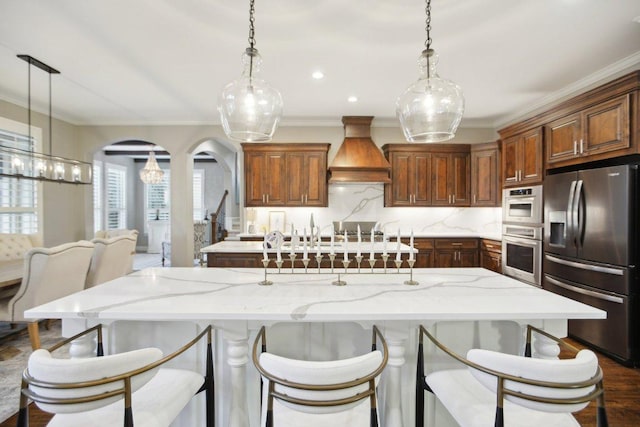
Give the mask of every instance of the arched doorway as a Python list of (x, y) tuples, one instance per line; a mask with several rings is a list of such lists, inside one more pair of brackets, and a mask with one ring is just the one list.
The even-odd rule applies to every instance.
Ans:
[[(149, 265), (160, 265), (162, 260), (162, 242), (170, 242), (171, 237), (170, 228), (170, 154), (162, 147), (148, 141), (136, 140), (127, 140), (111, 143), (94, 153), (93, 202), (94, 233), (99, 230), (130, 229), (138, 230), (137, 252), (142, 253), (157, 254), (144, 262)], [(162, 181), (156, 184), (147, 184), (141, 181), (140, 172), (145, 166), (152, 150), (160, 167), (165, 172)]]

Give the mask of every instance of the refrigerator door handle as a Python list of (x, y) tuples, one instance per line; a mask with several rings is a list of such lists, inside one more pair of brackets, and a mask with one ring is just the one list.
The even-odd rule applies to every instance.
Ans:
[(567, 227), (568, 241), (575, 244), (574, 239), (574, 214), (573, 216), (574, 208), (574, 201), (577, 182), (576, 180), (571, 182), (568, 200), (567, 205)]
[(565, 260), (554, 256), (553, 255), (545, 254), (545, 258), (550, 261), (567, 266), (590, 271), (597, 272), (619, 276), (624, 276), (624, 270), (609, 267), (605, 267), (593, 265), (589, 265), (577, 262)]
[(565, 283), (545, 275), (545, 280), (552, 284), (570, 291), (584, 295), (590, 296), (595, 298), (620, 304), (623, 304), (624, 302), (623, 298), (597, 292), (585, 289)]
[(578, 180), (577, 183), (575, 193), (575, 199), (573, 209), (574, 216), (575, 220), (574, 225), (575, 234), (574, 236), (575, 244), (577, 248), (581, 248), (583, 243), (584, 235), (584, 229), (585, 225), (584, 214), (582, 207), (582, 196), (583, 180)]

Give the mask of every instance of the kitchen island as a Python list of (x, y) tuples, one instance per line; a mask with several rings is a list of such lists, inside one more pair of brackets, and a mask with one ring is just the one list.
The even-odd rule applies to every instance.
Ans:
[[(371, 325), (378, 324), (388, 341), (390, 358), (381, 386), (381, 416), (386, 426), (413, 425), (413, 413), (417, 325), (422, 324), (432, 329), (441, 339), (457, 348), (481, 345), (515, 352), (523, 346), (523, 325), (530, 323), (559, 336), (566, 336), (568, 319), (604, 319), (605, 312), (484, 269), (417, 269), (412, 277), (419, 283), (411, 287), (403, 283), (409, 276), (406, 270), (392, 274), (342, 274), (347, 286), (332, 286), (337, 274), (304, 274), (302, 270), (278, 274), (276, 269), (267, 270), (272, 286), (259, 286), (264, 277), (264, 269), (178, 268), (153, 268), (140, 271), (29, 310), (24, 315), (28, 318), (63, 318), (63, 335), (67, 336), (98, 323), (106, 324), (105, 345), (109, 353), (147, 346), (158, 346), (166, 352), (176, 348), (206, 325), (213, 324), (217, 330), (215, 347), (217, 426), (257, 426), (259, 419), (259, 376), (250, 361), (249, 347), (261, 325), (270, 325), (270, 349), (299, 357), (349, 357), (352, 353), (365, 350), (355, 348), (357, 341), (368, 342)], [(201, 400), (198, 396), (174, 426), (202, 426)], [(69, 351), (74, 355), (89, 355), (94, 342), (78, 341)], [(558, 347), (537, 340), (534, 346), (539, 354), (555, 357)], [(202, 353), (192, 353), (179, 366), (202, 366)], [(448, 426), (447, 414), (436, 413), (431, 406), (429, 420)]]
[[(387, 264), (392, 268), (399, 252), (401, 260), (405, 260), (404, 267), (412, 252), (416, 254), (417, 250), (404, 243), (398, 244), (396, 240), (385, 243), (362, 241), (359, 246), (357, 241), (350, 241), (346, 244), (341, 241), (334, 242), (332, 246), (330, 241), (321, 241), (320, 246), (320, 253), (323, 257), (320, 263), (320, 268), (331, 268), (329, 255), (333, 253), (335, 257), (334, 268), (342, 268), (345, 253), (350, 261), (348, 268), (357, 268), (356, 257), (360, 251), (362, 258), (361, 268), (365, 268), (371, 266), (368, 262), (372, 252), (376, 262), (373, 267), (380, 268), (384, 267), (380, 256), (386, 251), (389, 257)], [(263, 267), (262, 260), (266, 257), (271, 260), (269, 265), (274, 268), (278, 250), (272, 248), (264, 250), (262, 241), (229, 241), (225, 240), (208, 246), (201, 249), (201, 253), (206, 254), (208, 267), (239, 268), (258, 268)], [(283, 243), (280, 253), (284, 268), (291, 268), (291, 261), (290, 254), (295, 252), (294, 267), (303, 268), (304, 250), (304, 245), (295, 245), (292, 251), (290, 241)], [(318, 245), (307, 246), (308, 267), (317, 268)]]

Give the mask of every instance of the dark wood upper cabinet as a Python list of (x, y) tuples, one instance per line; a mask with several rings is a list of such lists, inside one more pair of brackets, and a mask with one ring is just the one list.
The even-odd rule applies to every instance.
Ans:
[(553, 121), (545, 126), (545, 135), (547, 152), (546, 161), (548, 166), (575, 164), (594, 159), (593, 157), (606, 158), (606, 154), (628, 149), (630, 145), (630, 93), (616, 98)]
[(504, 139), (502, 145), (502, 183), (503, 187), (508, 187), (538, 184), (542, 182), (543, 178), (542, 127), (528, 130)]
[(328, 206), (327, 174), (327, 155), (330, 144), (305, 143), (301, 144), (288, 143), (276, 144), (247, 144), (242, 144), (244, 153), (245, 173), (245, 206), (249, 207), (268, 206)]
[(475, 144), (471, 146), (471, 206), (475, 206), (492, 207), (501, 206), (501, 190), (498, 184), (498, 178), (500, 175), (500, 152), (498, 143), (493, 142), (484, 144)]
[(432, 173), (433, 185), (432, 206), (469, 206), (470, 190), (470, 155), (468, 151), (467, 152), (447, 153), (433, 153), (432, 162)]
[(470, 146), (465, 144), (387, 144), (382, 147), (384, 153), (391, 165), (392, 183), (385, 185), (385, 206), (405, 207), (438, 206), (470, 206)]
[[(640, 70), (637, 70), (562, 102), (549, 109), (523, 121), (513, 124), (499, 131), (502, 142), (502, 169), (503, 183), (505, 187), (539, 183), (543, 180), (539, 168), (552, 169), (624, 156), (640, 154)], [(544, 159), (543, 165), (538, 159)], [(544, 152), (544, 157), (538, 157)]]

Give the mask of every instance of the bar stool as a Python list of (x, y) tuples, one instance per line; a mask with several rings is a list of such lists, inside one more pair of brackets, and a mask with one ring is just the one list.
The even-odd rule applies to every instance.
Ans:
[[(18, 422), (18, 427), (28, 427), (28, 402), (32, 399), (43, 411), (56, 414), (47, 426), (58, 427), (111, 427), (119, 425), (127, 427), (156, 427), (169, 426), (196, 393), (206, 391), (206, 427), (213, 427), (215, 417), (214, 400), (214, 378), (212, 348), (212, 327), (208, 326), (194, 338), (179, 349), (164, 357), (161, 350), (154, 348), (147, 348), (105, 356), (102, 350), (102, 326), (98, 325), (68, 339), (63, 340), (48, 350), (40, 349), (33, 352), (28, 361), (28, 366), (23, 375)], [(206, 375), (183, 369), (164, 368), (164, 364), (185, 352), (205, 336), (207, 336)], [(97, 333), (97, 357), (74, 359), (53, 358), (51, 352), (76, 339), (93, 332)]]
[[(603, 375), (596, 356), (591, 350), (580, 350), (538, 328), (527, 325), (527, 344), (524, 356), (515, 355), (480, 349), (470, 349), (465, 358), (454, 352), (440, 342), (424, 327), (420, 325), (416, 385), (416, 426), (422, 427), (424, 423), (424, 390), (432, 392), (458, 423), (463, 427), (488, 426), (493, 424), (497, 427), (508, 426), (526, 427), (543, 426), (580, 426), (571, 413), (585, 408), (591, 400), (596, 400), (598, 405), (597, 416), (597, 427), (608, 427), (604, 402)], [(425, 376), (423, 345), (424, 336), (452, 358), (464, 364), (467, 368), (447, 369), (431, 372)], [(531, 358), (531, 342), (532, 332), (545, 336), (571, 352), (576, 357), (568, 359), (546, 360)]]
[[(287, 358), (267, 352), (266, 341), (266, 330), (264, 326), (260, 330), (253, 346), (253, 361), (262, 378), (262, 403), (261, 426), (268, 427), (329, 425), (336, 426), (378, 426), (377, 397), (376, 388), (379, 377), (389, 359), (386, 341), (376, 326), (373, 327), (371, 352), (346, 359), (326, 361), (312, 361)], [(382, 352), (376, 348), (378, 340), (382, 346)]]

